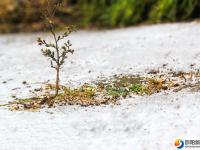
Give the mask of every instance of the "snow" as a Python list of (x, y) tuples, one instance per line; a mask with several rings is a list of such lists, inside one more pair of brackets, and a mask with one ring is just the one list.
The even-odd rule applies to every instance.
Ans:
[[(39, 112), (12, 112), (5, 108), (0, 107), (0, 150), (78, 150), (130, 150), (134, 149), (139, 150), (164, 150), (175, 149), (174, 142), (175, 138), (190, 139), (200, 139), (200, 114), (199, 116), (200, 93), (196, 92), (183, 91), (176, 93), (161, 93), (143, 97), (135, 96), (134, 98), (122, 100), (121, 105), (115, 106), (86, 107), (70, 106), (47, 109), (44, 109)], [(69, 60), (63, 69), (61, 79), (63, 84), (72, 86), (96, 79), (103, 76), (106, 77), (118, 73), (145, 74), (148, 70), (158, 68), (164, 64), (168, 64), (166, 68), (186, 71), (190, 70), (190, 64), (197, 64), (193, 67), (199, 68), (200, 62), (200, 28), (199, 23), (168, 24), (137, 27), (98, 32), (80, 31), (72, 35), (70, 38), (74, 46), (75, 54)], [(42, 83), (48, 80), (54, 82), (54, 71), (48, 67), (49, 63), (40, 53), (39, 49), (35, 41), (38, 36), (49, 38), (48, 34), (13, 34), (9, 35), (0, 35), (0, 105), (12, 100), (11, 96), (24, 97), (30, 95), (29, 90), (39, 87)], [(22, 81), (27, 81), (29, 85), (23, 85)]]

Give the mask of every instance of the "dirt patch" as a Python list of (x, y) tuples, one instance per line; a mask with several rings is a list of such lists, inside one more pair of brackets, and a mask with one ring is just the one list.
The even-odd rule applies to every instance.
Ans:
[(124, 98), (131, 97), (135, 95), (139, 95), (141, 96), (146, 95), (150, 95), (164, 91), (173, 92), (178, 92), (185, 89), (188, 89), (193, 92), (200, 90), (200, 75), (199, 71), (184, 72), (178, 71), (180, 72), (175, 72), (171, 71), (167, 73), (162, 73), (157, 71), (155, 72), (151, 72), (144, 76), (134, 75), (115, 75), (105, 80), (100, 80), (90, 83), (86, 83), (76, 88), (72, 88), (64, 86), (60, 86), (60, 92), (58, 96), (54, 97), (53, 93), (55, 89), (55, 85), (50, 84), (46, 84), (41, 87), (40, 90), (33, 90), (36, 96), (31, 98), (19, 99), (16, 98), (14, 102), (10, 102), (9, 104), (6, 104), (10, 110), (35, 110), (40, 109), (46, 107), (55, 107), (59, 105), (70, 105), (91, 106), (95, 106), (111, 104), (119, 104), (119, 100)]

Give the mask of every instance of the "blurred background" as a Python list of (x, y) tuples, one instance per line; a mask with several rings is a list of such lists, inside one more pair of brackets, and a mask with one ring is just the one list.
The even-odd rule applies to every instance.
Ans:
[[(148, 24), (166, 22), (176, 22), (189, 21), (200, 18), (200, 0), (64, 0), (64, 7), (60, 8), (56, 14), (56, 22), (58, 29), (68, 24), (73, 24), (77, 25), (81, 28), (91, 28), (95, 29), (110, 28), (115, 28), (122, 27), (131, 26), (139, 24)], [(40, 7), (44, 4), (45, 0), (31, 0), (33, 1), (25, 0), (0, 0), (0, 33), (21, 32), (32, 32), (43, 31), (43, 27), (42, 22), (40, 15)]]

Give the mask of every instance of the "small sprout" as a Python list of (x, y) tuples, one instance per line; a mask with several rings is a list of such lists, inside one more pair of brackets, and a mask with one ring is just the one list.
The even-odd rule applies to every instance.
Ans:
[[(60, 7), (62, 3), (62, 0), (57, 0), (56, 3), (52, 3), (52, 1), (48, 0), (47, 1), (48, 6), (47, 4), (41, 11), (43, 16), (45, 26), (47, 30), (49, 30), (54, 40), (52, 44), (52, 42), (48, 43), (47, 41), (40, 38), (40, 37), (37, 39), (38, 45), (43, 46), (44, 46), (41, 50), (42, 54), (50, 60), (50, 66), (56, 70), (56, 80), (55, 97), (57, 96), (59, 92), (60, 80), (60, 70), (65, 61), (65, 59), (67, 59), (69, 54), (73, 54), (74, 52), (73, 48), (72, 50), (71, 47), (72, 45), (68, 39), (67, 42), (62, 45), (59, 44), (59, 41), (63, 40), (76, 30), (77, 29), (73, 26), (69, 26), (65, 28), (65, 32), (61, 35), (56, 36), (54, 16), (58, 7)], [(52, 4), (52, 6), (49, 5)]]

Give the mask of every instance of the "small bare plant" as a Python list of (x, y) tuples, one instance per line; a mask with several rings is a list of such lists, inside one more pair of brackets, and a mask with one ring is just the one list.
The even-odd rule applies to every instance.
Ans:
[(55, 97), (57, 96), (59, 92), (60, 80), (60, 71), (66, 59), (68, 58), (69, 54), (73, 54), (75, 50), (71, 49), (72, 43), (71, 45), (70, 40), (68, 40), (61, 45), (60, 43), (61, 41), (66, 39), (72, 32), (76, 30), (74, 26), (69, 26), (65, 27), (65, 29), (64, 33), (60, 35), (56, 35), (55, 14), (56, 12), (59, 7), (62, 6), (62, 0), (58, 0), (55, 2), (49, 1), (51, 0), (46, 0), (46, 5), (41, 9), (42, 17), (44, 21), (45, 29), (49, 31), (50, 31), (51, 34), (53, 38), (53, 42), (47, 42), (47, 41), (42, 39), (39, 37), (37, 41), (40, 46), (44, 46), (43, 47), (41, 50), (42, 54), (50, 60), (51, 68), (55, 69), (56, 71)]

